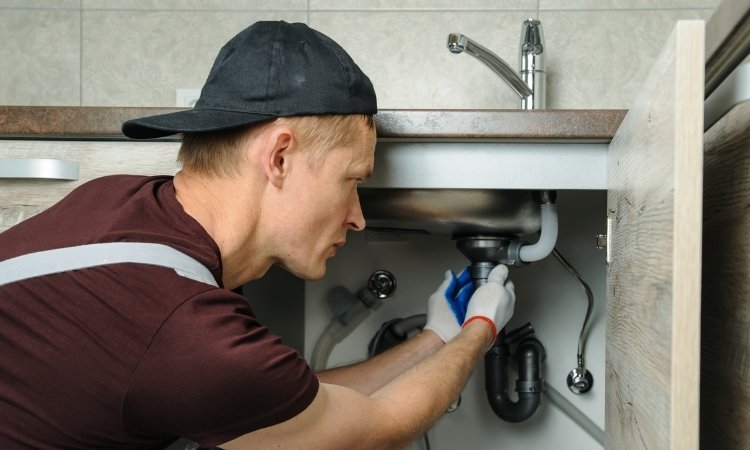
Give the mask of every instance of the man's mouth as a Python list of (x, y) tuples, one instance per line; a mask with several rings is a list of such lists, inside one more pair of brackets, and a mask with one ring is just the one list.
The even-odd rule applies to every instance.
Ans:
[(346, 241), (339, 241), (341, 242), (337, 242), (332, 245), (334, 252), (334, 254), (336, 254), (340, 248), (344, 246), (345, 242)]

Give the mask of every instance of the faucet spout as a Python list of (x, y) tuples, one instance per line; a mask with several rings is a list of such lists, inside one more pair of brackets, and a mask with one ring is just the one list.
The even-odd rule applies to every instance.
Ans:
[(533, 19), (525, 20), (522, 26), (519, 59), (520, 73), (513, 69), (501, 58), (494, 53), (465, 35), (457, 33), (449, 33), (447, 46), (450, 52), (456, 54), (465, 52), (475, 57), (502, 78), (520, 98), (522, 109), (544, 109), (546, 105), (546, 78), (544, 53), (545, 49), (544, 38), (540, 21)]
[(457, 33), (451, 33), (448, 37), (448, 50), (456, 54), (464, 52), (475, 57), (501, 77), (521, 99), (531, 96), (533, 92), (529, 87), (513, 69), (501, 58), (494, 53), (465, 35)]

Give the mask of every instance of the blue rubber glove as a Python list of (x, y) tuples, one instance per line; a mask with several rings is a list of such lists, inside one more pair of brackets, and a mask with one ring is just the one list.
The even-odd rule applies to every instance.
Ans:
[(473, 283), (467, 267), (457, 276), (451, 271), (446, 271), (444, 280), (434, 293), (428, 298), (427, 317), (427, 322), (424, 329), (429, 329), (436, 333), (444, 342), (448, 342), (459, 333), (464, 322), (468, 305), (474, 290)]

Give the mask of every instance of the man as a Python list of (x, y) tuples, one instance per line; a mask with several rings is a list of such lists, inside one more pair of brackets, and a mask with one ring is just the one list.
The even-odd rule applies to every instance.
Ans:
[[(395, 348), (363, 363), (313, 374), (301, 357), (258, 323), (244, 299), (232, 291), (261, 276), (275, 264), (306, 280), (324, 277), (327, 262), (345, 242), (347, 231), (365, 228), (356, 188), (373, 171), (375, 94), (370, 81), (336, 42), (304, 25), (262, 21), (241, 32), (220, 51), (194, 110), (127, 121), (122, 132), (133, 138), (148, 138), (184, 133), (179, 158), (184, 168), (174, 177), (113, 176), (89, 182), (46, 211), (0, 235), (0, 260), (21, 275), (0, 282), (0, 448), (164, 448), (179, 437), (226, 449), (302, 448), (307, 449), (388, 449), (405, 447), (435, 421), (456, 397), (475, 365), (513, 312), (514, 292), (505, 267), (498, 266), (466, 305), (470, 286), (450, 273), (428, 301), (428, 322), (423, 332)], [(80, 263), (102, 247), (107, 253), (101, 262)], [(181, 255), (198, 266), (182, 266)], [(133, 260), (123, 255), (135, 248)]]

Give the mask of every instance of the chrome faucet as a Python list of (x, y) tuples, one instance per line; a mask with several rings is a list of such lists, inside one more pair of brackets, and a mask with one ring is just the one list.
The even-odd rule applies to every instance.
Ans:
[(453, 53), (465, 52), (477, 58), (502, 78), (521, 99), (521, 109), (546, 109), (546, 96), (545, 45), (541, 21), (534, 19), (528, 19), (523, 22), (521, 33), (519, 56), (520, 75), (497, 55), (463, 34), (451, 33), (448, 37), (448, 49)]

